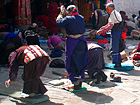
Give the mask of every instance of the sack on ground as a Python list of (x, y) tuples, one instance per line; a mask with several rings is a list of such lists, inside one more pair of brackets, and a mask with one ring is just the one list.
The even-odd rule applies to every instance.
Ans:
[(49, 67), (60, 68), (65, 68), (65, 62), (61, 59), (55, 59), (50, 63)]
[(50, 56), (50, 57), (54, 58), (57, 57), (61, 57), (63, 53), (61, 49), (60, 48), (56, 48), (52, 50)]

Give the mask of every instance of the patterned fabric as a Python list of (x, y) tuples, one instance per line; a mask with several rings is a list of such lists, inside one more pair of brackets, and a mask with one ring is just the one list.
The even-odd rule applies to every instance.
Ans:
[(103, 32), (103, 33), (107, 32), (113, 28), (113, 24), (107, 23), (106, 25), (101, 27), (100, 30), (104, 31)]
[(25, 49), (23, 54), (25, 55), (24, 59), (24, 63), (27, 64), (31, 61), (39, 57), (46, 56), (50, 59), (48, 54), (44, 51), (37, 45), (31, 45)]

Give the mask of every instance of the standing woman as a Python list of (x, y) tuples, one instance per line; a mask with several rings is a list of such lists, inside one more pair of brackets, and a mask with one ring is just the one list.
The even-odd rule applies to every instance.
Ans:
[(66, 43), (66, 69), (69, 75), (70, 80), (71, 80), (74, 85), (74, 89), (77, 90), (81, 89), (82, 84), (82, 80), (83, 80), (85, 76), (84, 73), (86, 66), (87, 68), (88, 59), (88, 55), (87, 44), (85, 39), (83, 35), (82, 35), (85, 31), (85, 26), (84, 17), (78, 14), (77, 9), (75, 5), (69, 5), (67, 8), (67, 16), (61, 19), (59, 18), (61, 17), (60, 15), (58, 19), (57, 17), (57, 23), (58, 27), (63, 28), (65, 28), (68, 35), (68, 37)]
[(98, 23), (97, 12), (94, 10), (98, 9), (97, 4), (92, 0), (88, 0), (89, 5), (90, 3), (91, 15), (91, 21), (93, 25), (93, 29), (97, 29), (98, 28), (97, 23)]

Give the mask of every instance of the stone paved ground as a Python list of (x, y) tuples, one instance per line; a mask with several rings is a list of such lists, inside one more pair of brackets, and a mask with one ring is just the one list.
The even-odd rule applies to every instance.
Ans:
[[(49, 90), (45, 93), (49, 96), (49, 101), (43, 102), (36, 105), (140, 105), (140, 80), (140, 69), (137, 67), (135, 67), (134, 70), (127, 72), (122, 72), (114, 70), (105, 69), (104, 72), (107, 74), (108, 78), (106, 82), (101, 82), (100, 84), (91, 86), (84, 82), (83, 86), (87, 87), (87, 91), (78, 92), (74, 94), (75, 93), (71, 93), (65, 90), (59, 89), (58, 88), (47, 85), (46, 84), (46, 88)], [(1, 95), (0, 96), (0, 105), (24, 105), (22, 104), (28, 105), (32, 105), (29, 103), (27, 103), (19, 101), (7, 96)], [(45, 82), (49, 80), (54, 80), (59, 78), (59, 76), (57, 75), (52, 74), (52, 71), (57, 70), (55, 71), (62, 70), (60, 71), (65, 71), (65, 69), (51, 68), (48, 67), (47, 66), (45, 74), (40, 78)], [(6, 67), (1, 67), (0, 74), (0, 83), (4, 83), (8, 78), (8, 68)], [(19, 73), (17, 80), (10, 86), (21, 90), (23, 85), (23, 81), (21, 80), (22, 68), (21, 70), (20, 68)], [(115, 73), (116, 76), (121, 76), (122, 80), (122, 82), (121, 83), (113, 82), (110, 81), (110, 76), (109, 78), (110, 73), (111, 72)], [(139, 40), (135, 40), (127, 39), (126, 42), (127, 44), (138, 45)], [(104, 52), (105, 62), (107, 63), (111, 63), (111, 61), (105, 56), (110, 52), (106, 50)], [(48, 53), (50, 53), (51, 52), (47, 50), (47, 46), (46, 44), (42, 44), (43, 48), (45, 48)], [(123, 63), (128, 64), (132, 64), (131, 61), (131, 60), (128, 61)], [(132, 51), (130, 49), (126, 49), (126, 51), (127, 55), (129, 51)], [(63, 57), (60, 58), (64, 60), (64, 58), (65, 54), (63, 54)]]

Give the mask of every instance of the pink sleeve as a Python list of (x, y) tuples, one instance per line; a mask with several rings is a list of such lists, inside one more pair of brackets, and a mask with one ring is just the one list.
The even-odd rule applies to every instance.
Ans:
[(101, 27), (102, 28), (98, 29), (103, 31), (103, 33), (107, 32), (112, 29), (114, 25), (109, 23), (109, 21), (105, 26)]
[(66, 41), (66, 39), (62, 38), (61, 39), (62, 41)]
[(47, 44), (50, 49), (51, 47), (51, 39), (49, 37)]
[(17, 52), (14, 52), (11, 57), (9, 65), (9, 71), (8, 69), (9, 73), (9, 78), (12, 82), (13, 81), (17, 78), (18, 66), (19, 68), (18, 62), (16, 58), (17, 56)]

